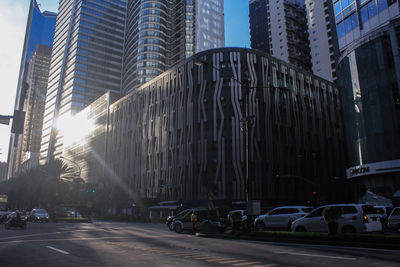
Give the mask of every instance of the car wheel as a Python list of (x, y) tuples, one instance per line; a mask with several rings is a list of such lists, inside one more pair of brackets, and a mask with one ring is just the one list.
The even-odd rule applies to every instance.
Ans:
[(397, 227), (397, 231), (400, 232), (400, 223)]
[(352, 226), (344, 226), (342, 229), (342, 233), (356, 233), (356, 231), (354, 227)]
[(169, 225), (169, 229), (170, 231), (174, 231), (174, 224), (170, 223)]
[(182, 233), (183, 229), (181, 224), (180, 223), (176, 223), (174, 227), (175, 228), (175, 232), (178, 233)]
[(263, 222), (261, 221), (257, 221), (255, 227), (257, 231), (261, 231), (265, 230), (265, 226)]
[(295, 231), (296, 232), (306, 232), (306, 231), (305, 227), (301, 226), (300, 226), (296, 228)]

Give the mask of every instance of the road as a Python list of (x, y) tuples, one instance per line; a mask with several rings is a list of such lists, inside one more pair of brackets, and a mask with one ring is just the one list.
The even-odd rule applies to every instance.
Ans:
[(82, 224), (64, 223), (29, 223), (26, 230), (15, 229), (6, 231), (0, 224), (0, 266), (111, 266), (115, 267), (130, 266), (255, 266), (364, 266), (399, 266), (400, 258), (400, 251), (315, 245), (292, 244), (199, 237), (188, 233), (178, 234), (171, 232), (164, 224), (108, 222), (97, 221), (93, 223)]

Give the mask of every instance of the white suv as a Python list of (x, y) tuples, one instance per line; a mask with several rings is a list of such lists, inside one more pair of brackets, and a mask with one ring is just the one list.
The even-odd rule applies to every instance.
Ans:
[(258, 216), (255, 220), (254, 225), (257, 230), (264, 230), (265, 228), (284, 229), (289, 229), (293, 221), (299, 218), (304, 216), (314, 209), (312, 207), (304, 206), (284, 206), (282, 207), (278, 207), (273, 209), (267, 213), (263, 215)]
[(329, 205), (318, 207), (304, 217), (293, 222), (291, 229), (296, 232), (303, 232), (307, 231), (312, 232), (328, 232), (328, 225), (325, 221), (323, 215), (322, 215), (324, 208), (331, 206), (341, 207), (341, 216), (337, 219), (338, 227), (337, 231), (340, 233), (371, 232), (378, 231), (382, 231), (382, 226), (380, 220), (379, 214), (377, 214), (376, 210), (372, 205), (358, 204), (336, 204), (334, 205)]
[(395, 229), (397, 229), (400, 233), (400, 207), (397, 207), (393, 209), (389, 217), (388, 218), (388, 228)]

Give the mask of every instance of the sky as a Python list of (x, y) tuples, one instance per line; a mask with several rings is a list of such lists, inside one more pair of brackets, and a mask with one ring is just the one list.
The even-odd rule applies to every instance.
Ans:
[[(30, 0), (1, 0), (0, 17), (0, 35), (2, 39), (0, 43), (0, 78), (1, 82), (0, 91), (0, 115), (12, 115), (13, 113), (17, 83), (25, 32)], [(248, 0), (224, 0), (225, 12), (225, 42), (227, 47), (250, 47), (248, 8)], [(0, 162), (7, 161), (8, 150), (11, 127), (11, 121), (9, 126), (0, 123)], [(37, 0), (42, 12), (46, 10), (56, 12), (58, 8), (58, 0)]]

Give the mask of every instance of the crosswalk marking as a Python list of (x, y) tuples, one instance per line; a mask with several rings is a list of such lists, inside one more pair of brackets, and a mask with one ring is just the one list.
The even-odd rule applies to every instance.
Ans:
[(219, 258), (215, 259), (210, 259), (206, 261), (212, 262), (221, 261), (228, 260), (232, 260), (232, 258)]

